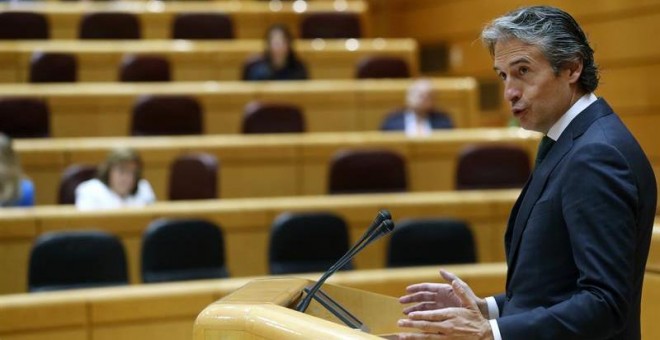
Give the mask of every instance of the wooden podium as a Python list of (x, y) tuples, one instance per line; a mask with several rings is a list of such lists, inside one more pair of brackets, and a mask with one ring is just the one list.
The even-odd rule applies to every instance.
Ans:
[(403, 318), (402, 307), (395, 298), (356, 289), (326, 284), (322, 287), (322, 291), (366, 325), (367, 331), (356, 330), (346, 326), (317, 301), (313, 300), (305, 313), (298, 312), (294, 309), (303, 294), (303, 289), (314, 281), (297, 278), (270, 278), (254, 280), (222, 299), (210, 305), (199, 314), (194, 326), (194, 340), (241, 339), (380, 339), (375, 334), (385, 336), (394, 334), (400, 331), (396, 324), (398, 319)]

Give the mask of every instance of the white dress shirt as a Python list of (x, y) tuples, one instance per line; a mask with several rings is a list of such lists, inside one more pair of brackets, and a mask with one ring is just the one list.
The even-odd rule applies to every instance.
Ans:
[(75, 191), (75, 205), (80, 210), (104, 210), (132, 206), (143, 206), (155, 202), (155, 196), (151, 186), (147, 180), (141, 179), (138, 184), (138, 188), (135, 194), (123, 198), (109, 188), (108, 186), (98, 179), (91, 179), (78, 185)]
[(415, 136), (426, 136), (432, 134), (432, 128), (430, 122), (428, 118), (419, 119), (417, 115), (413, 111), (407, 110), (404, 117), (405, 123), (405, 134), (410, 137)]
[[(567, 112), (559, 118), (548, 131), (547, 136), (555, 141), (557, 141), (561, 135), (575, 117), (598, 99), (592, 92), (583, 96), (575, 102)], [(492, 330), (494, 340), (503, 340), (496, 320), (499, 316), (499, 309), (493, 296), (485, 298), (488, 306), (488, 317)]]

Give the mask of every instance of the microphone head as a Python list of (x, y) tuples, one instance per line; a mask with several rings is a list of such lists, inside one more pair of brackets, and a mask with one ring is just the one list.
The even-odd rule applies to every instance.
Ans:
[(379, 228), (381, 233), (384, 235), (389, 233), (392, 232), (395, 227), (394, 223), (391, 219), (387, 219), (382, 222), (380, 228)]
[(377, 218), (379, 219), (379, 223), (378, 224), (382, 223), (382, 221), (387, 220), (391, 220), (392, 218), (391, 214), (390, 214), (389, 210), (385, 209), (381, 209), (378, 213)]

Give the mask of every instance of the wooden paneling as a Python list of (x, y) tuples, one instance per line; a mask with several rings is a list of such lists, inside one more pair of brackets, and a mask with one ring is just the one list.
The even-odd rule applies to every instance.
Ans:
[[(144, 164), (144, 175), (154, 189), (158, 200), (167, 200), (170, 165), (176, 157), (188, 152), (205, 152), (215, 156), (220, 162), (218, 192), (221, 198), (237, 198), (312, 195), (320, 195), (328, 192), (328, 174), (330, 162), (335, 153), (344, 149), (387, 149), (399, 153), (407, 162), (409, 190), (417, 192), (454, 189), (455, 171), (459, 154), (466, 147), (474, 144), (501, 143), (518, 145), (527, 150), (532, 160), (536, 151), (539, 135), (514, 128), (506, 129), (459, 129), (440, 131), (424, 138), (408, 138), (404, 134), (372, 132), (329, 134), (296, 134), (253, 136), (144, 137), (122, 138), (49, 139), (16, 140), (15, 144), (25, 172), (35, 183), (38, 204), (55, 204), (59, 185), (59, 177), (67, 166), (73, 164), (100, 164), (111, 149), (120, 146), (130, 146), (140, 153)], [(31, 233), (30, 229), (19, 226), (9, 226), (4, 229), (0, 226), (0, 233)], [(59, 160), (51, 163), (43, 162), (38, 156)]]
[[(322, 12), (345, 12), (358, 14), (361, 18), (365, 16), (369, 6), (364, 2), (354, 1), (337, 3), (328, 1), (315, 1), (307, 3), (304, 10), (294, 8), (293, 2), (282, 1), (279, 6), (274, 6), (266, 1), (183, 1), (170, 3), (157, 1), (139, 2), (112, 2), (108, 3), (81, 1), (77, 2), (58, 2), (32, 3), (28, 2), (0, 4), (0, 11), (30, 11), (45, 14), (50, 24), (50, 39), (77, 39), (80, 22), (83, 15), (92, 12), (106, 12), (111, 11), (132, 13), (137, 15), (141, 24), (141, 34), (143, 39), (169, 39), (171, 35), (171, 27), (175, 14), (188, 12), (219, 13), (229, 14), (233, 22), (235, 35), (237, 39), (261, 38), (268, 27), (276, 23), (284, 23), (297, 37), (301, 20), (304, 14)], [(369, 36), (369, 27), (362, 24), (365, 36)]]
[[(125, 136), (129, 134), (132, 108), (138, 97), (143, 94), (166, 95), (189, 95), (198, 99), (203, 109), (204, 130), (206, 134), (240, 133), (244, 106), (252, 100), (289, 101), (293, 104), (302, 106), (309, 132), (337, 132), (379, 130), (381, 122), (392, 109), (393, 100), (388, 96), (380, 94), (393, 94), (402, 99), (412, 81), (407, 79), (391, 80), (331, 80), (252, 83), (248, 82), (215, 82), (136, 84), (109, 83), (97, 84), (6, 84), (0, 85), (0, 97), (33, 97), (45, 99), (51, 111), (51, 137), (62, 137)], [(471, 78), (441, 78), (432, 80), (437, 103), (448, 108), (448, 113), (459, 128), (479, 126), (480, 116), (478, 109), (478, 89), (476, 81)], [(403, 101), (396, 106), (405, 105)]]
[[(5, 66), (0, 71), (0, 83), (28, 82), (30, 62), (34, 52), (71, 53), (77, 58), (77, 82), (111, 82), (118, 81), (120, 64), (123, 57), (130, 54), (150, 54), (163, 56), (171, 63), (172, 81), (195, 81), (240, 80), (243, 65), (249, 57), (262, 53), (264, 43), (260, 40), (246, 40), (194, 41), (172, 40), (121, 41), (111, 43), (95, 41), (0, 41), (0, 61)], [(360, 39), (355, 41), (356, 45), (347, 46), (346, 40), (313, 41), (307, 40), (294, 41), (294, 47), (299, 57), (306, 65), (311, 79), (354, 79), (357, 63), (363, 58), (370, 56), (392, 56), (401, 58), (408, 63), (413, 76), (418, 74), (417, 53), (417, 42), (412, 39)]]
[[(359, 195), (308, 196), (304, 197), (192, 201), (164, 202), (138, 209), (125, 209), (106, 211), (81, 212), (72, 207), (47, 206), (30, 209), (5, 209), (0, 217), (0, 226), (18, 223), (29, 224), (38, 231), (35, 236), (25, 236), (19, 240), (25, 246), (15, 247), (16, 238), (0, 238), (0, 266), (7, 275), (0, 282), (0, 294), (26, 291), (27, 265), (30, 246), (37, 236), (49, 231), (65, 230), (100, 229), (116, 234), (122, 241), (127, 251), (130, 279), (132, 283), (140, 282), (140, 261), (141, 237), (149, 222), (158, 218), (200, 218), (209, 220), (221, 226), (225, 236), (227, 266), (232, 277), (268, 274), (268, 243), (272, 221), (282, 212), (293, 211), (333, 211), (346, 220), (351, 240), (357, 240), (371, 222), (376, 212), (384, 207), (390, 210), (396, 220), (408, 217), (450, 217), (467, 220), (474, 235), (480, 262), (502, 261), (504, 257), (502, 239), (509, 211), (519, 193), (519, 189), (508, 190)], [(354, 262), (359, 269), (383, 267), (386, 242), (378, 242), (366, 249)], [(108, 312), (94, 310), (95, 315), (122, 318), (109, 307)]]
[[(106, 288), (33, 294), (21, 294), (0, 296), (0, 338), (13, 340), (78, 339), (152, 339), (173, 340), (192, 339), (192, 326), (196, 317), (206, 306), (236, 290), (255, 277), (159, 284), (126, 287)], [(436, 267), (417, 267), (411, 268), (341, 272), (330, 278), (329, 283), (370, 291), (397, 297), (404, 292), (407, 285), (419, 282), (438, 281), (438, 272)], [(476, 294), (484, 296), (503, 290), (505, 277), (505, 265), (501, 263), (446, 267), (472, 285)], [(91, 310), (104, 309), (113, 314), (100, 320), (95, 313), (80, 314), (77, 306), (86, 306)], [(39, 317), (55, 312), (49, 325), (38, 322)], [(315, 280), (320, 274), (295, 275)], [(71, 323), (79, 317), (81, 322)], [(107, 310), (108, 305), (113, 305), (112, 310)]]

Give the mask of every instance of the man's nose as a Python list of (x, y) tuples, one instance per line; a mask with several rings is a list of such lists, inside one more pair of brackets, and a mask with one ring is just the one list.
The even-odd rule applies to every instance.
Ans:
[(505, 99), (511, 103), (514, 104), (521, 98), (522, 93), (520, 89), (514, 82), (506, 80), (505, 85), (505, 89), (504, 91)]

